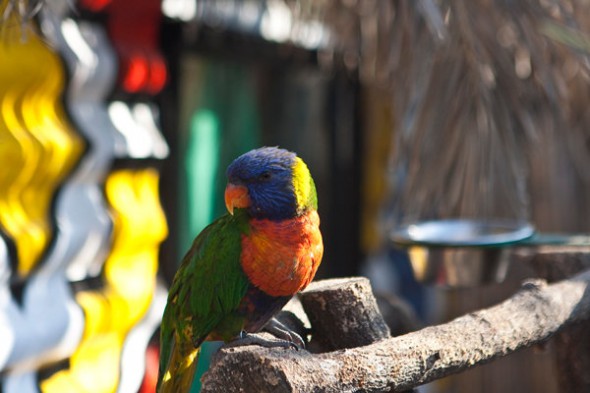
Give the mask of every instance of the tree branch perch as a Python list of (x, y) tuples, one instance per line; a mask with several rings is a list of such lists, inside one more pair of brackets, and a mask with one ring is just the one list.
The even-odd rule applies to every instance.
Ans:
[[(360, 391), (364, 392), (403, 391), (439, 378), (456, 373), (543, 341), (562, 328), (590, 317), (590, 270), (569, 279), (550, 285), (541, 280), (527, 282), (517, 294), (496, 306), (468, 314), (445, 324), (430, 327), (395, 338), (386, 338), (369, 345), (317, 354), (311, 352), (250, 347), (222, 349), (215, 358), (211, 369), (203, 378), (203, 392), (327, 392)], [(358, 284), (358, 278), (339, 282), (346, 292), (348, 286)]]

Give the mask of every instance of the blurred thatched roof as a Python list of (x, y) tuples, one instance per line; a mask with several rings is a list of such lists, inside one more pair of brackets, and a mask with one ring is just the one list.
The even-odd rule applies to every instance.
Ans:
[(331, 2), (325, 18), (332, 24), (344, 64), (357, 66), (365, 84), (389, 90), (395, 115), (395, 144), (392, 164), (393, 202), (394, 220), (411, 220), (419, 218), (464, 217), (503, 217), (532, 220), (555, 229), (588, 229), (590, 182), (590, 112), (587, 107), (590, 98), (589, 57), (590, 5), (585, 1), (535, 0), (531, 1), (443, 0), (343, 0)]

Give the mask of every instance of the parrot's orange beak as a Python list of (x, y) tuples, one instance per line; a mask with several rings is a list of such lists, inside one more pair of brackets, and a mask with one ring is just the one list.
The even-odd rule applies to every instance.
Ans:
[(247, 188), (244, 186), (228, 183), (225, 190), (225, 202), (228, 212), (233, 215), (234, 208), (245, 208), (249, 207), (251, 203)]

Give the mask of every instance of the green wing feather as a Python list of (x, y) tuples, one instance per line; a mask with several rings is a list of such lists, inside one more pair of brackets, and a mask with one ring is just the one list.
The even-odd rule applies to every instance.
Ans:
[[(241, 236), (247, 228), (246, 221), (239, 212), (235, 216), (225, 215), (211, 224), (198, 235), (189, 251), (184, 258), (177, 272), (170, 289), (161, 327), (161, 344), (159, 385), (167, 370), (173, 379), (179, 358), (192, 357), (191, 352), (202, 343), (211, 332), (230, 317), (237, 308), (247, 291), (249, 282), (240, 265)], [(180, 350), (187, 353), (175, 354), (172, 352)]]

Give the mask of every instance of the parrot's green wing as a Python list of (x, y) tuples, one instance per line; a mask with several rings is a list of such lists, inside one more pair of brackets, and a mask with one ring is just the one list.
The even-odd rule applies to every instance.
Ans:
[(244, 219), (239, 213), (234, 216), (228, 215), (223, 216), (211, 224), (198, 235), (178, 270), (169, 292), (168, 301), (164, 314), (161, 327), (161, 338), (162, 342), (160, 372), (168, 366), (173, 346), (180, 347), (193, 348), (201, 344), (208, 334), (237, 309), (248, 288), (249, 283), (240, 265), (241, 236), (247, 228)]

